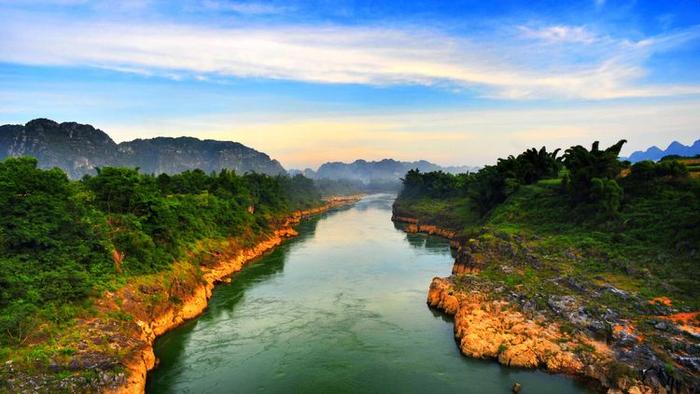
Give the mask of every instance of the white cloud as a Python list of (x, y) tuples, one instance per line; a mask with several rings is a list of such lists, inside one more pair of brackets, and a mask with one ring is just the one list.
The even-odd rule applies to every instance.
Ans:
[(395, 28), (332, 26), (272, 26), (263, 28), (247, 26), (227, 28), (156, 23), (77, 22), (58, 19), (33, 19), (20, 17), (10, 18), (0, 26), (0, 59), (6, 62), (42, 65), (91, 66), (156, 74), (171, 77), (214, 75), (295, 80), (322, 83), (397, 84), (447, 84), (473, 90), (484, 96), (513, 99), (536, 98), (567, 98), (604, 99), (630, 97), (667, 96), (700, 93), (700, 86), (680, 84), (651, 85), (639, 82), (646, 74), (645, 61), (654, 54), (683, 44), (700, 36), (700, 29), (696, 28), (637, 41), (601, 39), (582, 27), (553, 26), (538, 29), (524, 28), (517, 37), (455, 37), (439, 31), (413, 27)]
[(259, 2), (246, 2), (232, 1), (210, 0), (203, 0), (200, 5), (205, 9), (213, 11), (228, 11), (242, 14), (257, 15), (265, 15), (281, 13), (286, 11), (290, 8), (281, 6)]
[(526, 26), (522, 26), (519, 28), (527, 38), (533, 38), (545, 41), (551, 43), (558, 43), (565, 42), (591, 44), (597, 41), (598, 39), (593, 33), (583, 26), (554, 25), (541, 28), (533, 28)]

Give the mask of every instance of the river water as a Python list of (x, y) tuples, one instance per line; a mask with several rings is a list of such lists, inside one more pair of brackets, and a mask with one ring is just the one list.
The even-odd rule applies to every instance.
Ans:
[(233, 277), (232, 284), (217, 286), (204, 315), (160, 337), (154, 346), (160, 365), (149, 374), (147, 392), (244, 393), (259, 391), (341, 393), (345, 392), (456, 393), (508, 393), (514, 382), (522, 383), (524, 393), (585, 393), (584, 387), (569, 378), (536, 371), (505, 368), (492, 361), (474, 360), (461, 355), (454, 340), (452, 319), (426, 306), (427, 289), (433, 276), (449, 276), (453, 260), (447, 240), (436, 237), (402, 232), (390, 221), (392, 195), (372, 195), (352, 206), (326, 213), (301, 223), (298, 228), (300, 235), (247, 267)]

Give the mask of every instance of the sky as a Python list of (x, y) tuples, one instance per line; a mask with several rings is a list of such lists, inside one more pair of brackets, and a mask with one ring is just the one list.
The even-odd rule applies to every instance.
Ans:
[(602, 146), (627, 138), (623, 154), (655, 145), (664, 147), (675, 140), (688, 144), (700, 138), (700, 0), (467, 1), (455, 0), (378, 1), (328, 0), (249, 1), (239, 0), (0, 0), (0, 122), (21, 124), (38, 117), (91, 124), (107, 132), (115, 141), (162, 136), (183, 136), (237, 141), (277, 158), (287, 168), (314, 168), (324, 162), (363, 159), (429, 160), (444, 165), (483, 165), (533, 146), (555, 148), (601, 141)]

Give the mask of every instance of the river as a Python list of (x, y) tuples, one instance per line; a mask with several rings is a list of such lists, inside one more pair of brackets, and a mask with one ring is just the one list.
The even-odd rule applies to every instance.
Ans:
[(353, 206), (322, 214), (298, 225), (299, 235), (235, 275), (231, 283), (216, 287), (205, 314), (160, 337), (154, 346), (160, 365), (148, 375), (147, 392), (156, 393), (178, 392), (207, 393), (255, 392), (319, 392), (332, 393), (355, 392), (416, 392), (509, 393), (514, 381), (522, 384), (524, 393), (578, 393), (587, 391), (582, 385), (569, 378), (537, 371), (505, 368), (492, 361), (470, 359), (461, 355), (454, 340), (452, 319), (426, 306), (427, 287), (434, 276), (449, 276), (453, 261), (448, 242), (438, 237), (406, 233), (396, 228), (390, 219), (392, 195), (373, 195), (365, 198)]

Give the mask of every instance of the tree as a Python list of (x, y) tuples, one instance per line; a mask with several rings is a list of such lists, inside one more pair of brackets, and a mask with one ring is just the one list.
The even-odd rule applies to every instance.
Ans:
[(89, 177), (84, 178), (84, 183), (94, 194), (97, 206), (109, 214), (114, 213), (130, 213), (136, 210), (141, 199), (141, 193), (146, 189), (143, 184), (143, 177), (139, 174), (137, 169), (107, 167), (103, 168), (97, 168), (97, 176)]
[(486, 166), (475, 174), (469, 184), (469, 196), (475, 204), (481, 215), (485, 215), (489, 211), (498, 204), (504, 201), (517, 185), (511, 182), (508, 182), (506, 178), (496, 166)]
[(618, 159), (619, 153), (626, 140), (622, 140), (604, 150), (600, 150), (598, 141), (594, 142), (590, 151), (579, 144), (566, 150), (562, 160), (569, 173), (563, 183), (565, 189), (575, 203), (583, 202), (592, 200), (592, 183), (594, 178), (607, 179), (615, 179), (620, 173), (621, 165)]
[(591, 199), (599, 205), (599, 210), (605, 213), (609, 217), (617, 216), (622, 202), (623, 194), (623, 190), (615, 180), (604, 178), (593, 178), (591, 182)]

